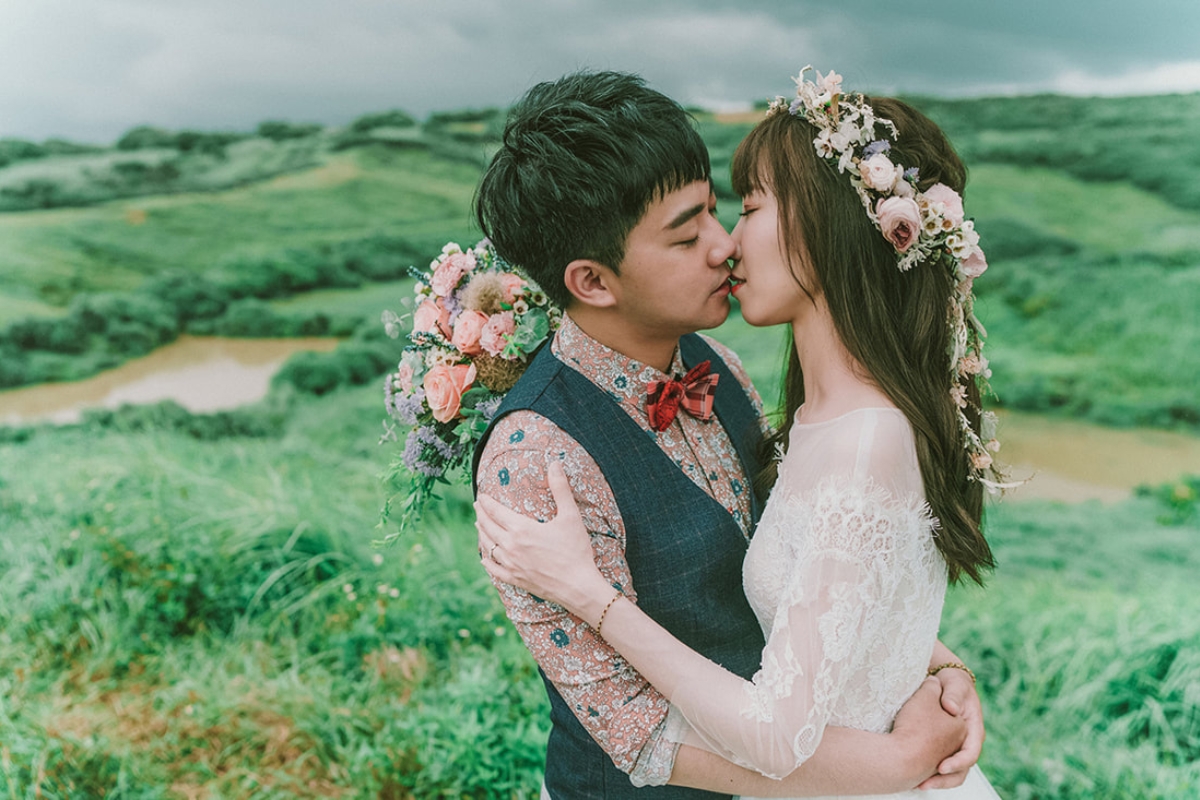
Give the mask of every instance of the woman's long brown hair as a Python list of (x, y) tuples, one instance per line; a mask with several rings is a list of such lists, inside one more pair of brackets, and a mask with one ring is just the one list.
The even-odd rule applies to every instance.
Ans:
[[(812, 142), (818, 131), (803, 118), (779, 112), (760, 123), (739, 146), (732, 161), (732, 186), (741, 197), (765, 188), (777, 197), (781, 243), (796, 277), (798, 266), (813, 279), (798, 282), (810, 293), (823, 293), (839, 337), (852, 357), (907, 418), (913, 430), (926, 499), (940, 526), (935, 539), (953, 582), (965, 574), (978, 583), (995, 562), (982, 530), (983, 486), (969, 479), (972, 470), (950, 391), (949, 347), (951, 332), (947, 311), (954, 280), (946, 269), (923, 263), (901, 273), (894, 249), (868, 218), (849, 178), (817, 155)], [(890, 98), (867, 98), (878, 117), (892, 120), (899, 133), (889, 155), (895, 164), (918, 168), (921, 191), (939, 182), (962, 194), (967, 170), (942, 132), (932, 121), (906, 103)], [(783, 388), (783, 420), (766, 444), (768, 454), (787, 442), (796, 411), (804, 401), (803, 372), (792, 340)], [(775, 462), (770, 463), (755, 484), (763, 493), (776, 481)], [(979, 390), (974, 380), (964, 382), (972, 408), (978, 408)]]

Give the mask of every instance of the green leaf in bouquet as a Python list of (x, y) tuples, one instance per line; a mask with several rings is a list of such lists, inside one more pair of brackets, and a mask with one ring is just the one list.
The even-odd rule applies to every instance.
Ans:
[(475, 408), (477, 404), (490, 398), (493, 394), (490, 390), (482, 386), (474, 386), (465, 392), (461, 396), (460, 407), (463, 413), (472, 412), (476, 413)]
[(513, 357), (533, 352), (545, 339), (550, 331), (550, 320), (548, 315), (542, 308), (531, 308), (521, 319), (504, 350), (504, 355)]

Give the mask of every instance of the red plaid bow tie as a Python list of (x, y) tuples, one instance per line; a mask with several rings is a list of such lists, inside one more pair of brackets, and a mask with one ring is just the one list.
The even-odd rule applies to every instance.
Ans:
[(665, 431), (676, 417), (680, 407), (701, 421), (708, 421), (712, 416), (715, 390), (720, 375), (710, 373), (710, 360), (705, 360), (689, 370), (682, 380), (651, 381), (647, 385), (647, 409), (651, 427), (658, 432)]

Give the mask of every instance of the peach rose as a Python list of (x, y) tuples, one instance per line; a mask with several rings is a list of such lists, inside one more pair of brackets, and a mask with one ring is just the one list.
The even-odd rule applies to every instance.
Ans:
[(464, 275), (475, 267), (475, 259), (473, 254), (465, 253), (453, 253), (446, 256), (435, 268), (429, 285), (437, 295), (446, 296), (450, 294)]
[(901, 253), (906, 252), (917, 240), (921, 226), (921, 213), (916, 201), (910, 198), (893, 196), (882, 199), (875, 208), (880, 227), (886, 239)]
[(941, 204), (942, 216), (952, 222), (954, 227), (961, 225), (964, 218), (964, 213), (962, 199), (958, 193), (949, 187), (941, 183), (936, 183), (923, 193), (927, 202)]
[(476, 376), (475, 364), (458, 365), (441, 365), (431, 368), (425, 377), (423, 384), (426, 394), (426, 400), (435, 419), (441, 422), (449, 422), (460, 415), (462, 394), (470, 387)]
[(457, 347), (459, 351), (467, 355), (476, 355), (481, 352), (480, 337), (484, 327), (488, 321), (487, 315), (475, 310), (466, 310), (461, 313), (455, 322), (451, 342)]
[(513, 333), (516, 327), (513, 312), (507, 311), (490, 316), (480, 336), (480, 343), (483, 349), (493, 356), (500, 356), (506, 344), (504, 337)]
[(426, 299), (419, 305), (414, 314), (414, 321), (413, 328), (414, 332), (437, 332), (445, 336), (450, 336), (449, 313), (439, 301)]
[(502, 273), (500, 277), (504, 293), (504, 302), (511, 304), (515, 301), (517, 292), (526, 286), (526, 281), (517, 275), (510, 273)]

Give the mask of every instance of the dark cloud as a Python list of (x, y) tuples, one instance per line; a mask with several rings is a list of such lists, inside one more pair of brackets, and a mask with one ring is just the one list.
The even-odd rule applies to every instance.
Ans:
[(1200, 89), (1200, 57), (1193, 42), (1200, 25), (1200, 3), (1188, 0), (1046, 2), (1042, 0), (988, 0), (792, 2), (769, 0), (412, 0), (3, 0), (0, 4), (0, 135), (52, 136), (109, 141), (133, 125), (245, 129), (268, 117), (339, 124), (363, 112), (399, 106), (419, 115), (438, 109), (507, 105), (531, 84), (579, 68), (616, 68), (643, 73), (652, 84), (685, 102), (717, 106), (751, 101), (790, 91), (790, 76), (806, 63), (842, 72), (848, 84), (870, 90), (953, 95), (1051, 91), (1086, 93), (1149, 93)]

